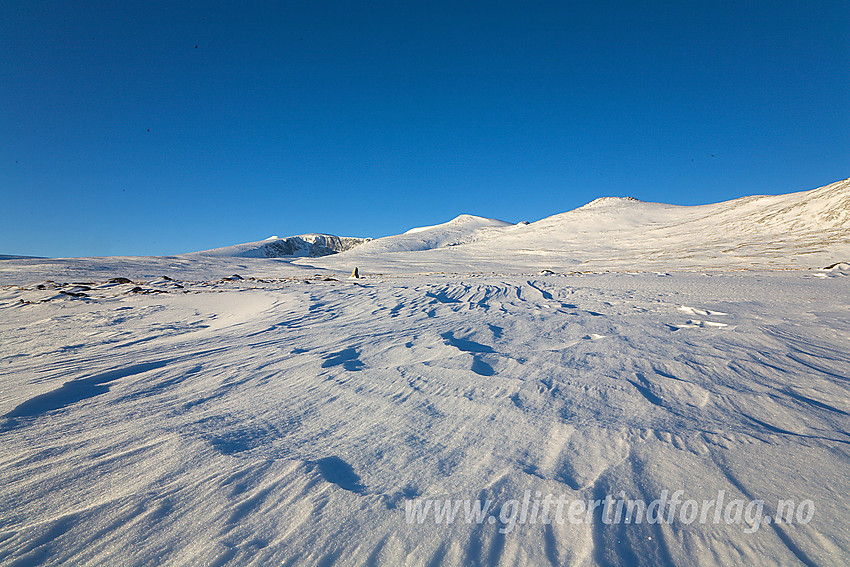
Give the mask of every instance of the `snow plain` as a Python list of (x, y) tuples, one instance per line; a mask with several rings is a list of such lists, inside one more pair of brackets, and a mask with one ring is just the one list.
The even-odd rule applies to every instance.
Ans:
[[(272, 259), (183, 256), (161, 258), (5, 259), (0, 268), (0, 565), (587, 565), (845, 565), (850, 563), (850, 314), (849, 271), (850, 187), (846, 181), (814, 191), (687, 208), (610, 198), (530, 225), (513, 225), (467, 216), (321, 258)], [(722, 489), (730, 497), (764, 501), (765, 515), (774, 513), (779, 499), (812, 500), (815, 514), (806, 524), (762, 524), (757, 530), (723, 523), (605, 524), (598, 514), (583, 524), (530, 523), (505, 534), (498, 523), (407, 524), (404, 505), (413, 498), (518, 500), (527, 491), (591, 500), (620, 493), (648, 500), (681, 488), (690, 499), (711, 499)], [(346, 278), (355, 264), (366, 277)]]

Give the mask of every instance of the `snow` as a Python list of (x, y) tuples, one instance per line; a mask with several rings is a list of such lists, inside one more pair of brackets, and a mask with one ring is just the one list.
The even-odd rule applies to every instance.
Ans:
[(748, 197), (717, 204), (688, 207), (643, 202), (632, 199), (602, 198), (572, 211), (552, 216), (530, 224), (491, 229), (460, 245), (447, 247), (396, 245), (404, 235), (378, 239), (342, 254), (313, 261), (311, 265), (342, 270), (344, 266), (357, 265), (362, 271), (375, 273), (440, 272), (470, 272), (472, 267), (484, 272), (539, 272), (542, 268), (557, 271), (697, 270), (708, 269), (758, 268), (766, 269), (815, 268), (850, 259), (850, 179), (815, 190), (785, 195)]
[(498, 220), (464, 214), (444, 223), (432, 226), (413, 228), (400, 235), (395, 235), (373, 240), (358, 248), (357, 253), (362, 254), (385, 254), (391, 252), (402, 252), (421, 251), (469, 243), (488, 238), (501, 233), (507, 228), (515, 226), (510, 223)]
[[(846, 565), (850, 560), (848, 453), (850, 422), (850, 270), (847, 181), (809, 192), (686, 208), (610, 198), (524, 226), (471, 217), (368, 243), (325, 258), (251, 258), (194, 254), (157, 258), (5, 259), (0, 262), (0, 559), (2, 565), (666, 565)], [(649, 500), (678, 489), (699, 502), (718, 496), (764, 501), (764, 514), (774, 515), (780, 500), (813, 501), (814, 514), (809, 523), (745, 525), (718, 523), (605, 524), (597, 512), (580, 524), (529, 522), (505, 534), (500, 523), (407, 524), (404, 504), (416, 498), (520, 500), (527, 491), (589, 501), (619, 494)], [(346, 277), (358, 265), (361, 279)]]
[(349, 237), (342, 237), (324, 234), (305, 234), (283, 238), (271, 236), (261, 241), (229, 246), (192, 253), (185, 256), (241, 257), (260, 258), (302, 257), (315, 257), (333, 254), (350, 249), (369, 240), (365, 238)]
[(493, 219), (466, 214), (462, 214), (445, 223), (430, 226), (420, 227), (410, 229), (403, 234), (408, 235), (426, 232), (449, 231), (459, 229), (465, 233), (469, 232), (473, 232), (481, 228), (490, 227), (501, 227), (510, 226), (510, 223)]

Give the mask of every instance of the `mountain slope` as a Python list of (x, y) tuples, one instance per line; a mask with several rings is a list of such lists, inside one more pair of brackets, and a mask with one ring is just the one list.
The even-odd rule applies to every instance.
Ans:
[(316, 263), (330, 267), (359, 263), (362, 269), (377, 271), (417, 270), (428, 271), (465, 271), (473, 264), (483, 271), (535, 271), (544, 268), (566, 270), (650, 270), (667, 269), (820, 267), (850, 258), (850, 179), (814, 190), (775, 196), (750, 196), (726, 202), (699, 206), (680, 206), (643, 202), (629, 198), (601, 198), (575, 210), (549, 217), (533, 223), (490, 232), (487, 239), (480, 238), (449, 248), (432, 249), (411, 254), (408, 249), (381, 245), (396, 237), (377, 240), (367, 246)]
[(274, 236), (264, 240), (207, 250), (188, 254), (193, 255), (223, 257), (268, 258), (295, 257), (319, 257), (335, 254), (352, 248), (370, 240), (369, 238), (342, 237), (324, 234), (305, 234), (296, 236), (281, 238)]
[(464, 214), (445, 223), (411, 229), (402, 234), (390, 236), (373, 240), (363, 245), (356, 253), (361, 254), (371, 254), (397, 252), (421, 251), (450, 246), (456, 246), (494, 237), (510, 227), (516, 226), (510, 223), (498, 220)]
[(776, 196), (752, 196), (715, 204), (691, 207), (682, 207), (629, 200), (598, 200), (576, 210), (533, 223), (520, 232), (496, 240), (490, 244), (507, 252), (531, 248), (569, 254), (585, 263), (604, 264), (606, 260), (613, 264), (631, 263), (637, 269), (644, 263), (657, 263), (745, 267), (749, 264), (787, 266), (803, 263), (809, 254), (817, 258), (815, 266), (838, 255), (846, 257), (850, 243), (850, 179), (815, 190)]

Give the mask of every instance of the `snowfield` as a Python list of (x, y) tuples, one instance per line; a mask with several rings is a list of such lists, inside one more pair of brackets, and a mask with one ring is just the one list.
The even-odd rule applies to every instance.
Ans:
[[(470, 216), (367, 243), (324, 258), (244, 258), (239, 253), (151, 258), (2, 259), (0, 267), (0, 565), (385, 565), (389, 566), (522, 565), (847, 565), (850, 561), (850, 263), (850, 183), (844, 181), (814, 191), (686, 208), (609, 198), (524, 226)], [(743, 521), (710, 521), (607, 522), (602, 505), (579, 515), (582, 521), (544, 521), (533, 503), (524, 522), (504, 517), (508, 502), (552, 497), (585, 503), (620, 497), (649, 502), (675, 493), (701, 504), (723, 494), (727, 501), (762, 502), (758, 516), (745, 513)], [(437, 521), (420, 506), (446, 502), (493, 502), (483, 521)], [(776, 522), (783, 500), (798, 507), (790, 522)], [(365, 278), (346, 277), (358, 265)]]

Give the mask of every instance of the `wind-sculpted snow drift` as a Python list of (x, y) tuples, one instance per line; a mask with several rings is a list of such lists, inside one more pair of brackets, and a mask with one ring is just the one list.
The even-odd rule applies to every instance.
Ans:
[[(524, 227), (470, 216), (370, 243), (324, 258), (259, 258), (195, 254), (163, 258), (7, 259), (0, 265), (0, 565), (524, 566), (850, 565), (850, 477), (850, 266), (846, 263), (847, 183), (811, 192), (686, 208), (607, 198)], [(607, 521), (605, 498), (632, 502), (693, 501), (697, 515), (648, 513), (643, 521)], [(584, 505), (578, 515), (542, 513), (546, 497)], [(489, 513), (467, 522), (463, 504), (490, 501)], [(589, 266), (620, 266), (621, 273), (589, 273)], [(444, 503), (460, 506), (454, 521), (446, 521)], [(539, 270), (562, 263), (582, 270)], [(361, 278), (347, 279), (353, 265), (361, 266)], [(652, 247), (676, 242), (677, 251)]]

